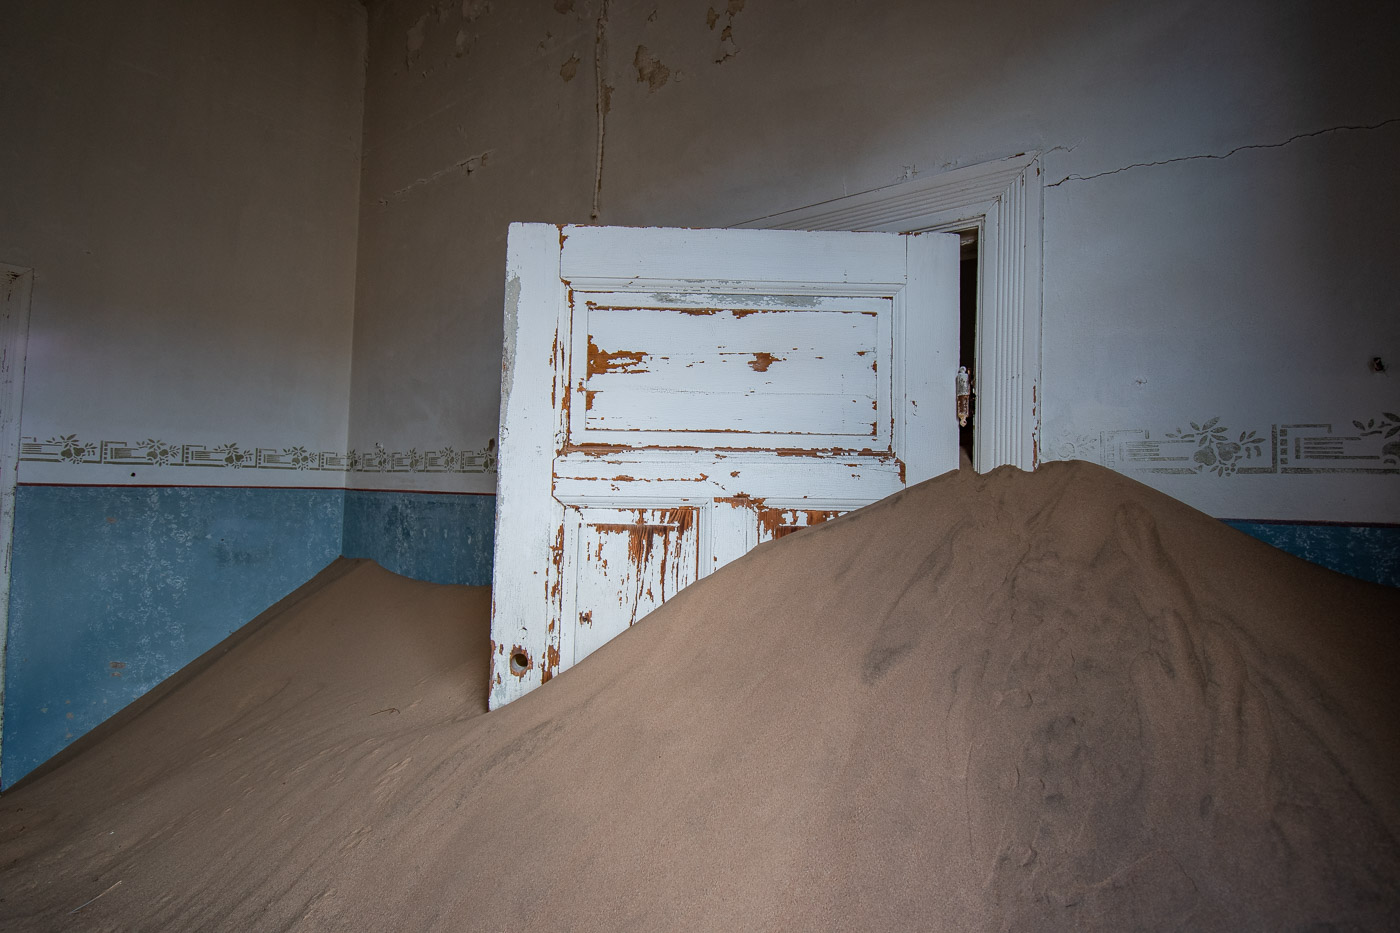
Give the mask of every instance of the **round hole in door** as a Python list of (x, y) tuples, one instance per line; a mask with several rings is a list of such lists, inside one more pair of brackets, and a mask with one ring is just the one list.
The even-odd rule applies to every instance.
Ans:
[(531, 664), (529, 656), (522, 649), (518, 649), (512, 653), (510, 660), (510, 671), (517, 676), (523, 676), (529, 668)]

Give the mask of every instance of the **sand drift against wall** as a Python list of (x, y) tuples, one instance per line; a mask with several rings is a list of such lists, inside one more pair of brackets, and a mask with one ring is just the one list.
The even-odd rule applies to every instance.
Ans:
[(1311, 567), (1129, 480), (1089, 465), (1053, 463), (1036, 473), (948, 474), (841, 519), (764, 546), (681, 595), (579, 666), (499, 712), (484, 714), (487, 592), (410, 582), (364, 562), (289, 609), (115, 734), (51, 773), (0, 798), (0, 925), (7, 930), (97, 929), (248, 930), (1260, 930), (1392, 928), (1400, 911), (1400, 743), (1391, 712), (1400, 642), (1400, 601), (1394, 592)]

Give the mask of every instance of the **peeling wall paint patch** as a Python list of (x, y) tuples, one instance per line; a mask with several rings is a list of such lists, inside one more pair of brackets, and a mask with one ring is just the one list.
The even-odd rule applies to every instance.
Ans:
[(576, 54), (572, 56), (561, 65), (559, 71), (560, 77), (566, 82), (570, 81), (576, 76), (580, 60)]
[(556, 12), (560, 14), (566, 14), (572, 11), (574, 6), (573, 0), (555, 0), (553, 6)]
[[(460, 12), (462, 23), (453, 40), (452, 57), (460, 58), (470, 53), (478, 38), (473, 29), (475, 22), (491, 12), (492, 8), (490, 0), (461, 0), (460, 5), (448, 0), (435, 4), (409, 27), (405, 35), (405, 65), (411, 69), (425, 56), (425, 49), (429, 44), (428, 27), (430, 22), (435, 26), (446, 26), (456, 12)], [(437, 70), (434, 64), (428, 64), (420, 73), (425, 77)]]
[(655, 91), (665, 85), (670, 76), (670, 69), (643, 45), (639, 45), (635, 53), (633, 65), (637, 71), (637, 79), (639, 83), (646, 83), (650, 91)]
[(424, 44), (428, 14), (425, 13), (417, 19), (414, 25), (407, 30), (406, 37), (406, 50), (411, 53), (419, 51)]
[(725, 26), (721, 32), (719, 44), (714, 55), (714, 63), (720, 64), (736, 56), (739, 50), (733, 38), (733, 24), (735, 16), (744, 9), (746, 0), (728, 0), (724, 13), (720, 13), (713, 7), (708, 8), (706, 18), (707, 25), (712, 32), (722, 17), (725, 21)]
[(722, 63), (736, 56), (739, 50), (732, 37), (732, 27), (726, 26), (722, 34), (720, 43), (716, 51), (714, 60), (717, 64)]

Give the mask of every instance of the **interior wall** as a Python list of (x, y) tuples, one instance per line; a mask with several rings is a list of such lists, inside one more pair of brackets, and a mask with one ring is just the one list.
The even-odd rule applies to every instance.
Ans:
[[(1400, 360), (1400, 324), (1391, 252), (1397, 232), (1397, 178), (1385, 168), (1400, 154), (1400, 75), (1388, 45), (1400, 24), (1390, 6), (1190, 0), (1147, 5), (1069, 0), (995, 0), (982, 4), (765, 0), (564, 0), (531, 2), (371, 0), (352, 406), (352, 447), (481, 449), (497, 430), (505, 228), (510, 220), (717, 227), (1027, 151), (1041, 152), (1044, 254), (1040, 458), (1082, 457), (1119, 469), (1220, 517), (1242, 520), (1400, 522), (1396, 376), (1371, 372), (1370, 359)], [(407, 470), (363, 478), (365, 486), (490, 492), (490, 473)], [(597, 216), (593, 216), (601, 114), (602, 167)]]
[(5, 0), (0, 35), (0, 261), (34, 270), (24, 401), (9, 651), (6, 658), (3, 781), (6, 785), (302, 583), (341, 551), (363, 86), (365, 10), (356, 0), (141, 0), (124, 4)]
[(19, 778), (14, 736), (39, 735), (22, 761), (39, 761), (284, 594), (339, 551), (439, 582), (484, 583), (489, 571), (506, 227), (511, 220), (721, 226), (1031, 151), (1042, 165), (1044, 350), (1038, 384), (1040, 457), (1094, 459), (1318, 559), (1349, 550), (1395, 569), (1400, 410), (1393, 373), (1372, 373), (1369, 361), (1400, 359), (1394, 256), (1400, 81), (1389, 46), (1398, 15), (1381, 5), (1185, 0), (1143, 6), (1066, 0), (990, 0), (986, 3), (808, 0), (369, 0), (343, 0), (98, 4), (5, 0), (0, 38), (0, 262), (36, 270), (25, 399), (2, 784)]
[(338, 485), (340, 477), (305, 469), (272, 470), (286, 451), (345, 454), (362, 89), (363, 12), (353, 0), (100, 4), (7, 1), (0, 60), (7, 145), (0, 152), (0, 257), (36, 271), (26, 377), (21, 482)]

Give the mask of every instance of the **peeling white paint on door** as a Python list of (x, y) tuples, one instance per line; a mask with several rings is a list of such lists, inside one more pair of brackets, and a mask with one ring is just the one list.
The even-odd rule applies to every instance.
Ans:
[(563, 579), (573, 584), (564, 587), (560, 657), (564, 665), (576, 663), (700, 577), (699, 540), (701, 521), (698, 506), (683, 506), (667, 509), (612, 509), (571, 505), (565, 509), (565, 549), (563, 559)]
[(507, 703), (579, 661), (683, 588), (758, 544), (864, 505), (958, 465), (954, 383), (957, 363), (957, 236), (949, 234), (812, 233), (791, 231), (639, 229), (515, 224), (511, 226), (493, 592), (491, 707)]

